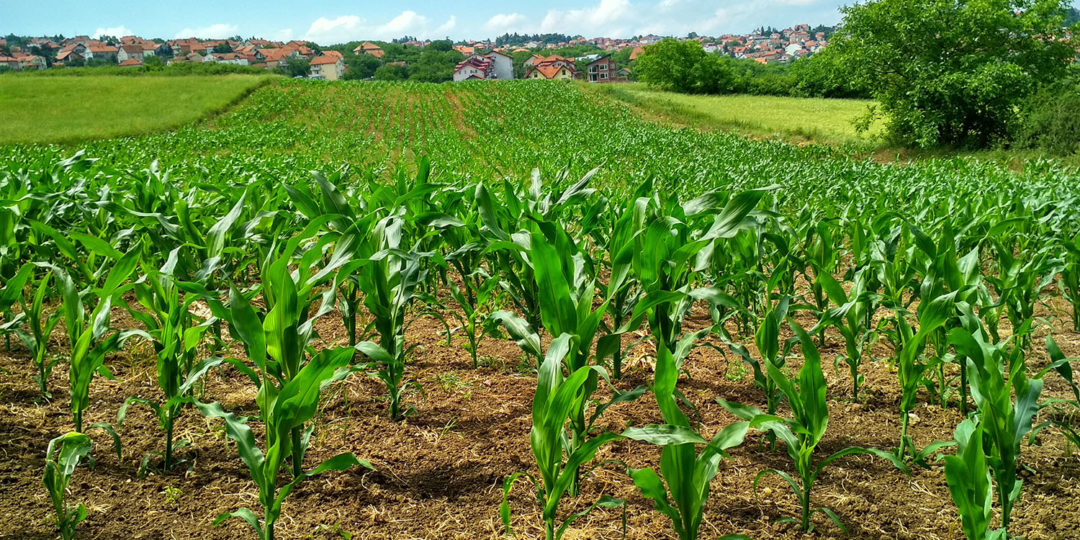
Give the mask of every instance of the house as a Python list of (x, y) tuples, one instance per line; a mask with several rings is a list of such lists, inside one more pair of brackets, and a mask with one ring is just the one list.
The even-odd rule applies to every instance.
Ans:
[(474, 54), (475, 48), (471, 46), (456, 45), (452, 48), (464, 55), (469, 56)]
[(570, 80), (575, 78), (577, 74), (576, 70), (562, 65), (546, 64), (536, 66), (528, 71), (526, 75), (526, 79)]
[(16, 70), (20, 69), (20, 64), (18, 60), (12, 57), (6, 56), (0, 56), (0, 66), (5, 66), (9, 69)]
[(270, 48), (268, 49), (258, 49), (258, 52), (262, 54), (267, 65), (267, 69), (274, 69), (285, 64), (289, 59), (301, 57), (299, 52), (293, 49), (277, 48)]
[(247, 66), (249, 62), (246, 56), (236, 53), (219, 53), (211, 52), (202, 59), (203, 63), (208, 62)]
[(386, 53), (376, 44), (369, 42), (365, 42), (353, 49), (354, 54), (360, 55), (363, 54), (367, 54), (381, 59)]
[(335, 81), (341, 79), (344, 74), (345, 69), (344, 60), (339, 56), (325, 54), (314, 58), (310, 62), (310, 78), (320, 80)]
[(470, 56), (456, 66), (453, 76), (455, 82), (478, 79), (487, 80), (510, 80), (514, 78), (512, 58), (502, 53), (494, 52), (484, 55), (475, 54)]
[(48, 67), (45, 57), (28, 53), (18, 52), (11, 54), (11, 57), (18, 61), (20, 69), (27, 70), (42, 70)]
[(630, 61), (634, 61), (644, 53), (644, 48), (640, 47), (635, 47), (632, 51), (630, 57)]
[(600, 83), (623, 82), (627, 81), (625, 77), (620, 78), (617, 64), (610, 55), (606, 55), (590, 62), (587, 66), (586, 71), (586, 80), (591, 83)]
[(111, 62), (116, 62), (119, 50), (117, 47), (104, 44), (92, 44), (87, 47), (84, 55), (87, 61), (96, 60), (94, 61)]
[(494, 72), (494, 63), (484, 56), (477, 55), (473, 55), (458, 64), (453, 73), (453, 82), (460, 82), (470, 80), (480, 80), (495, 79)]
[(140, 45), (132, 44), (127, 44), (119, 46), (117, 53), (117, 58), (118, 62), (122, 63), (130, 59), (136, 59), (141, 62), (144, 57), (144, 50), (141, 44)]
[(535, 56), (526, 61), (526, 79), (572, 79), (578, 77), (579, 74), (573, 61), (569, 59), (555, 55), (545, 57)]
[(133, 67), (142, 66), (143, 62), (141, 59), (132, 57), (120, 62), (118, 65), (122, 67)]

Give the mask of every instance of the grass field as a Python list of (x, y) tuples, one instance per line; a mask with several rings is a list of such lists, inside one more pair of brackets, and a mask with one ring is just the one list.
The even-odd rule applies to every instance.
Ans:
[(236, 102), (254, 88), (264, 83), (268, 78), (249, 76), (166, 77), (146, 77), (132, 78), (103, 76), (99, 77), (8, 77), (0, 78), (0, 144), (42, 142), (65, 143), (91, 139), (144, 134), (171, 129), (222, 109)]
[(854, 127), (854, 120), (863, 114), (872, 101), (858, 100), (739, 95), (714, 96), (681, 94), (650, 89), (643, 84), (632, 83), (616, 85), (585, 85), (589, 89), (628, 103), (663, 120), (700, 128), (732, 131), (754, 137), (777, 137), (794, 142), (809, 141), (828, 144), (864, 144), (876, 142), (882, 130), (881, 122), (875, 123), (867, 133), (857, 133)]

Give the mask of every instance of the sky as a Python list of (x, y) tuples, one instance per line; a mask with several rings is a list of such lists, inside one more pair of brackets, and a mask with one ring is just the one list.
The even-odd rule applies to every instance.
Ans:
[(450, 38), (456, 40), (493, 38), (504, 33), (558, 33), (596, 37), (626, 38), (649, 34), (667, 35), (747, 33), (760, 26), (788, 27), (797, 24), (836, 24), (841, 18), (838, 8), (850, 0), (550, 0), (541, 3), (516, 0), (485, 2), (476, 0), (330, 1), (263, 0), (259, 2), (229, 2), (187, 3), (116, 0), (105, 2), (59, 0), (46, 3), (22, 0), (0, 0), (0, 34), (37, 35), (139, 35), (146, 38), (222, 38), (234, 35), (280, 40), (302, 39), (324, 45), (364, 39), (387, 40), (408, 34), (423, 39)]

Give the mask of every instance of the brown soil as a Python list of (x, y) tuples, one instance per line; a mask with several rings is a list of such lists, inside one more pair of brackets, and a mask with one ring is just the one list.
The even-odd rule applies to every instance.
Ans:
[[(420, 344), (406, 376), (424, 388), (408, 397), (418, 412), (399, 424), (388, 419), (380, 381), (358, 374), (326, 392), (306, 465), (349, 450), (379, 469), (330, 473), (303, 484), (287, 499), (276, 531), (279, 538), (503, 538), (498, 512), (504, 478), (515, 472), (534, 470), (529, 440), (531, 398), (536, 384), (516, 345), (488, 338), (480, 347), (485, 366), (474, 371), (460, 335), (448, 347), (439, 321), (423, 316), (410, 327), (407, 342)], [(70, 486), (70, 500), (85, 502), (89, 518), (79, 526), (79, 538), (252, 538), (253, 532), (238, 519), (213, 528), (214, 516), (246, 505), (260, 515), (255, 487), (218, 421), (208, 421), (190, 409), (177, 424), (176, 437), (192, 443), (177, 453), (187, 461), (170, 474), (137, 475), (142, 456), (163, 446), (163, 434), (149, 409), (133, 406), (119, 432), (124, 444), (124, 458), (118, 461), (106, 434), (94, 431), (96, 467), (79, 467)], [(940, 466), (905, 475), (881, 459), (852, 455), (827, 468), (814, 487), (813, 505), (832, 507), (849, 529), (847, 536), (818, 513), (815, 538), (954, 539), (963, 536)], [(55, 538), (51, 504), (40, 480), (47, 441), (71, 429), (65, 367), (58, 364), (50, 383), (54, 401), (40, 403), (25, 350), (0, 351), (0, 525), (0, 538)], [(752, 432), (744, 445), (731, 451), (714, 482), (700, 536), (705, 539), (738, 532), (758, 539), (803, 537), (794, 525), (776, 522), (799, 512), (790, 488), (774, 476), (765, 477), (756, 496), (751, 487), (754, 476), (763, 469), (792, 470), (787, 453), (761, 445), (762, 437)], [(1023, 447), (1024, 489), (1009, 532), (1031, 539), (1078, 538), (1080, 516), (1073, 508), (1080, 495), (1080, 459), (1054, 430), (1041, 434), (1041, 445)], [(822, 353), (829, 385), (831, 422), (820, 456), (851, 445), (892, 448), (899, 434), (897, 379), (886, 361), (864, 362), (866, 381), (860, 403), (852, 403), (846, 365), (834, 371), (831, 360), (844, 349), (838, 336), (831, 333)], [(621, 466), (606, 463), (584, 479), (581, 497), (562, 501), (562, 516), (578, 511), (605, 494), (626, 499), (623, 509), (598, 509), (575, 523), (565, 538), (674, 538), (669, 521), (638, 493)], [(738, 358), (703, 347), (691, 353), (680, 388), (695, 405), (702, 434), (707, 438), (735, 419), (715, 402), (717, 397), (762, 406), (763, 398)], [(134, 344), (107, 362), (117, 380), (94, 379), (88, 422), (114, 422), (117, 409), (128, 396), (158, 397), (150, 348)], [(215, 400), (245, 416), (255, 414), (252, 384), (233, 369), (210, 373), (201, 400)], [(957, 409), (920, 404), (910, 431), (918, 447), (949, 438), (960, 417)], [(522, 478), (510, 496), (514, 531), (523, 539), (543, 536), (532, 487)], [(636, 402), (611, 407), (601, 420), (602, 428), (620, 432), (625, 426), (660, 422), (654, 399), (648, 394)], [(659, 449), (643, 443), (619, 441), (601, 449), (596, 462), (621, 461), (632, 467), (658, 466)], [(318, 323), (323, 346), (340, 345), (346, 339), (339, 317), (334, 313)], [(647, 361), (637, 362), (616, 386), (627, 390), (652, 380)], [(1067, 355), (1080, 357), (1080, 335), (1056, 325), (1054, 334)], [(1067, 388), (1056, 375), (1049, 375), (1045, 395), (1063, 396)], [(686, 325), (696, 329), (708, 321), (702, 309)], [(134, 324), (116, 309), (114, 327)], [(1038, 339), (1032, 366), (1046, 361)], [(888, 358), (888, 346), (875, 344), (874, 356)], [(648, 352), (645, 346), (629, 356)]]

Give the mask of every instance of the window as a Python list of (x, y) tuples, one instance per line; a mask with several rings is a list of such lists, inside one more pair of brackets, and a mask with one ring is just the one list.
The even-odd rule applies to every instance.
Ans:
[(606, 64), (601, 64), (599, 69), (602, 71), (606, 71), (608, 69), (608, 65)]
[(600, 73), (600, 79), (607, 79), (607, 73)]

